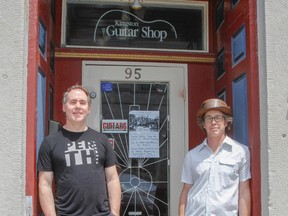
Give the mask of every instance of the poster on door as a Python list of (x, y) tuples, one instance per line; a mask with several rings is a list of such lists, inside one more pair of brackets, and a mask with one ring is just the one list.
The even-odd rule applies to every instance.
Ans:
[(127, 120), (117, 119), (104, 119), (102, 120), (101, 129), (102, 129), (101, 132), (104, 133), (127, 133)]
[(129, 158), (160, 158), (159, 151), (159, 115), (160, 115), (159, 111), (141, 111), (133, 110), (129, 112)]

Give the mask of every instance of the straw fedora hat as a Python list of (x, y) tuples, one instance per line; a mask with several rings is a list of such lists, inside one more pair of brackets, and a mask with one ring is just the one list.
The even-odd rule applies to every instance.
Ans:
[(202, 118), (205, 114), (207, 112), (211, 110), (217, 110), (227, 115), (232, 117), (232, 113), (230, 108), (223, 100), (216, 98), (206, 99), (201, 105), (200, 108), (197, 112), (196, 115), (198, 118)]

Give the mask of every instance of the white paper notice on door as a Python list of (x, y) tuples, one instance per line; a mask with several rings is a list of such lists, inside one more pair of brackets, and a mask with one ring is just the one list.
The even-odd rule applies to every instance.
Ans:
[(160, 115), (159, 111), (141, 111), (133, 110), (129, 112), (129, 158), (160, 158), (159, 151), (159, 115)]

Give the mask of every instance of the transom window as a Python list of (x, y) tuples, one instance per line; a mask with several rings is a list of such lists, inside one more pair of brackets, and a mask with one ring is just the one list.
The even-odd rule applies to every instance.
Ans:
[(68, 47), (80, 47), (132, 49), (168, 49), (174, 51), (208, 51), (208, 17), (208, 3), (192, 1), (188, 4), (180, 1), (176, 3), (164, 3), (142, 2), (142, 8), (138, 10), (132, 9), (130, 1), (112, 1), (106, 0), (104, 5), (102, 0), (86, 1), (64, 0), (63, 5), (62, 45)]

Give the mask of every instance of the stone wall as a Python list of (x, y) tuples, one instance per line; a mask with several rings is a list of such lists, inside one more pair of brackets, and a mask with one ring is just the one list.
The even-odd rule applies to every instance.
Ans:
[(262, 216), (271, 215), (285, 215), (288, 207), (288, 151), (288, 69), (287, 65), (288, 59), (288, 15), (287, 11), (288, 5), (288, 0), (282, 0), (275, 1), (265, 0), (258, 0), (258, 22), (259, 56), (260, 94), (261, 120), (261, 161), (262, 211)]

